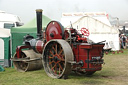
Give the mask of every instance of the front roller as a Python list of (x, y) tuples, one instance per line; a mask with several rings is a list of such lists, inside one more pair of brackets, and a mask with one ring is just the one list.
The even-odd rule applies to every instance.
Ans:
[(56, 39), (58, 40), (54, 39), (52, 40), (51, 40), (45, 44), (45, 45), (43, 53), (43, 64), (45, 71), (47, 74), (49, 76), (53, 78), (60, 78), (64, 77), (63, 78), (67, 77), (67, 76), (71, 71), (72, 70), (71, 67), (71, 63), (68, 63), (74, 60), (74, 58), (72, 50), (69, 44), (69, 43), (64, 40)]
[(36, 53), (32, 50), (26, 50), (22, 51), (20, 56), (22, 57), (18, 58), (17, 59), (17, 55), (16, 53), (12, 59), (11, 59), (13, 62), (13, 64), (15, 68), (16, 69), (21, 72), (25, 72), (28, 71), (41, 69), (43, 67), (41, 58), (41, 54), (38, 54)]

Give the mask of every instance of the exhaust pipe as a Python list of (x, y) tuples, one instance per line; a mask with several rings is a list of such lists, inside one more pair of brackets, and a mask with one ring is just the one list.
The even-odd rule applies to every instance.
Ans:
[(37, 39), (42, 39), (42, 11), (44, 10), (40, 9), (36, 9), (37, 22)]

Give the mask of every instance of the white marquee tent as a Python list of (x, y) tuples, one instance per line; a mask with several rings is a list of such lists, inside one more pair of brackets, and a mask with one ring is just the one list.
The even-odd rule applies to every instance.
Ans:
[(77, 28), (77, 30), (81, 30), (82, 27), (83, 29), (83, 27), (88, 29), (90, 33), (90, 36), (89, 34), (88, 38), (96, 43), (99, 42), (106, 40), (105, 44), (106, 42), (107, 44), (106, 43), (104, 47), (105, 49), (108, 48), (112, 48), (113, 51), (118, 50), (120, 49), (119, 42), (119, 32), (117, 28), (113, 28), (110, 23), (106, 16), (83, 16), (83, 13), (79, 13), (79, 16), (78, 13), (77, 14), (78, 16), (74, 16), (74, 13), (71, 14), (68, 14), (68, 17), (66, 14), (66, 17), (63, 13), (61, 20), (61, 24), (62, 23), (64, 27), (69, 28), (71, 27), (70, 22), (72, 23), (73, 28)]

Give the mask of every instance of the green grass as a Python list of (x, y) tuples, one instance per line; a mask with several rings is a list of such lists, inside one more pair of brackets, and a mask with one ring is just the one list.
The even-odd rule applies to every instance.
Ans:
[(41, 70), (25, 72), (17, 72), (15, 69), (11, 68), (5, 68), (5, 70), (4, 72), (0, 72), (0, 85), (128, 85), (128, 50), (126, 49), (125, 48), (124, 53), (114, 54), (109, 53), (109, 54), (104, 56), (105, 64), (104, 66), (103, 64), (103, 69), (101, 71), (97, 71), (96, 73), (91, 76), (79, 75), (72, 72), (69, 76), (69, 79), (63, 80), (65, 79), (55, 79), (48, 77), (43, 69)]

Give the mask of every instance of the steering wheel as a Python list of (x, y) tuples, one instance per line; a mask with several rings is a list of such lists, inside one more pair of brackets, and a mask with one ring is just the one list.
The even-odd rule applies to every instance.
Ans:
[(81, 33), (86, 36), (90, 36), (88, 35), (90, 34), (88, 29), (84, 28), (81, 28)]

